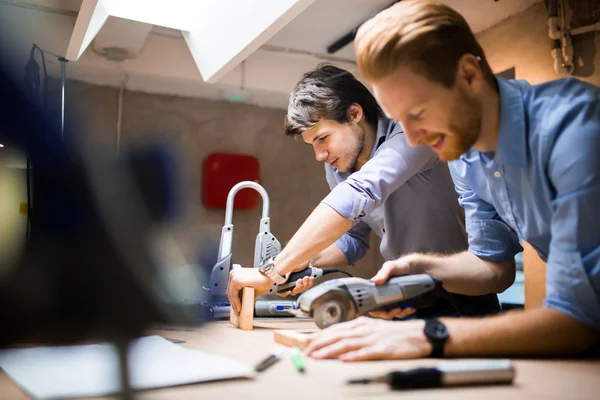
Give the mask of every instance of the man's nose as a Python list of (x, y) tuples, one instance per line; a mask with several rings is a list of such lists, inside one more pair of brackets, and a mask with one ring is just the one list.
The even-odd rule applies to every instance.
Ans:
[(412, 147), (418, 146), (423, 144), (423, 141), (426, 134), (425, 130), (415, 126), (412, 124), (403, 125), (404, 130), (409, 143)]
[(320, 162), (327, 161), (328, 157), (328, 152), (325, 150), (321, 150), (315, 149), (315, 152), (316, 160)]

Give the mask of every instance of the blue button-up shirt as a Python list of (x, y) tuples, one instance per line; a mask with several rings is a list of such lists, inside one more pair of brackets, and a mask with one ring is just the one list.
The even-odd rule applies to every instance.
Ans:
[(367, 249), (371, 230), (382, 239), (380, 249), (385, 260), (390, 260), (411, 252), (455, 253), (467, 250), (467, 236), (464, 224), (464, 210), (460, 207), (447, 164), (440, 162), (433, 151), (425, 146), (416, 148), (410, 146), (400, 124), (385, 118), (378, 122), (376, 137), (369, 159), (360, 170), (353, 173), (342, 173), (325, 163), (327, 180), (332, 190), (323, 201), (347, 219), (354, 221), (353, 227), (335, 243), (345, 254), (349, 263), (353, 264), (364, 256)]
[(469, 237), (469, 251), (485, 260), (498, 261), (512, 260), (517, 252), (522, 251), (517, 234), (530, 243), (547, 263), (545, 306), (554, 308), (592, 327), (600, 328), (600, 88), (578, 81), (572, 77), (534, 86), (522, 81), (509, 81), (498, 79), (500, 95), (500, 122), (498, 143), (495, 153), (482, 153), (472, 148), (449, 166), (461, 201), (466, 211), (466, 224)]

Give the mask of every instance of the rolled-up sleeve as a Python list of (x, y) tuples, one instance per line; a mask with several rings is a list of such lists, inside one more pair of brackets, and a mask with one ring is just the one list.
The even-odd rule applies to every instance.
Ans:
[(556, 143), (550, 157), (548, 169), (551, 182), (556, 191), (556, 196), (552, 202), (553, 212), (551, 231), (552, 236), (547, 264), (546, 281), (546, 297), (544, 305), (558, 310), (589, 326), (600, 329), (600, 227), (598, 207), (600, 203), (600, 159), (598, 155), (600, 148), (600, 104), (583, 105), (575, 116), (570, 117), (571, 129), (576, 128), (576, 132), (564, 131)]
[(359, 221), (347, 232), (334, 243), (345, 255), (349, 265), (354, 266), (359, 260), (363, 258), (369, 248), (369, 239), (371, 230), (369, 226), (364, 222)]
[(358, 171), (353, 173), (344, 181), (339, 183), (322, 202), (328, 205), (344, 217), (353, 221), (359, 220), (383, 204), (387, 197), (414, 175), (418, 173), (433, 156), (432, 151), (427, 147), (418, 147), (414, 148), (409, 145), (404, 134), (396, 134), (381, 145), (375, 157), (371, 159)]
[[(336, 241), (335, 244), (344, 254), (349, 265), (354, 266), (356, 262), (363, 258), (369, 248), (370, 236), (371, 229), (367, 223), (360, 221), (356, 221), (351, 229)], [(339, 183), (333, 170), (328, 164), (325, 164), (326, 179), (331, 191), (339, 184)]]
[(459, 196), (459, 203), (465, 210), (465, 221), (469, 246), (468, 251), (482, 259), (495, 262), (500, 262), (513, 260), (515, 255), (523, 250), (519, 242), (518, 235), (501, 219), (493, 205), (480, 198), (465, 180), (466, 168), (461, 161), (455, 161), (449, 165), (455, 188)]

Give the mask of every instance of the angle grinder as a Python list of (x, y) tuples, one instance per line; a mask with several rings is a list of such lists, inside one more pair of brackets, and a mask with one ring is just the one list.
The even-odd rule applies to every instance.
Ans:
[(297, 316), (312, 317), (317, 325), (322, 329), (334, 324), (351, 320), (375, 310), (388, 310), (393, 308), (404, 307), (420, 308), (432, 306), (438, 296), (445, 297), (456, 309), (460, 314), (464, 315), (462, 308), (443, 287), (442, 282), (438, 279), (424, 274), (393, 277), (383, 284), (377, 285), (369, 280), (355, 277), (334, 279), (322, 283), (308, 290), (298, 297), (293, 312)]

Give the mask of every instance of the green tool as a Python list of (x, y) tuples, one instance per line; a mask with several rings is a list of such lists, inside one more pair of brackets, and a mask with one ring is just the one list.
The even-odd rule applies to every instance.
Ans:
[(291, 358), (294, 365), (298, 371), (299, 372), (303, 373), (305, 371), (304, 362), (304, 361), (301, 350), (297, 347), (293, 347), (291, 350)]

